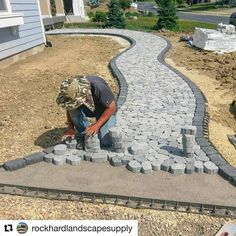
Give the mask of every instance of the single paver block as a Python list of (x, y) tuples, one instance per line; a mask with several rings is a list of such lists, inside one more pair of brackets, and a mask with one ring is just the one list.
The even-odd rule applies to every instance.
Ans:
[[(167, 150), (163, 149), (159, 149), (157, 150), (158, 154), (167, 156), (170, 154)], [(169, 158), (170, 157), (168, 157), (168, 158)]]
[(59, 156), (60, 155), (56, 156), (53, 158), (53, 164), (58, 166), (61, 165), (65, 164), (66, 162), (66, 156), (61, 155)]
[(138, 162), (134, 160), (130, 162), (129, 162), (127, 166), (128, 170), (132, 171), (132, 172), (136, 173), (140, 172), (141, 168), (141, 164)]
[(159, 160), (157, 159), (151, 162), (152, 168), (154, 171), (158, 171), (161, 170), (161, 165), (163, 162), (163, 160)]
[(55, 146), (54, 149), (54, 154), (57, 155), (65, 155), (67, 150), (67, 146), (64, 144), (59, 144)]
[(121, 138), (122, 134), (122, 130), (120, 128), (116, 127), (111, 127), (109, 130), (109, 136), (112, 138)]
[(94, 154), (94, 153), (89, 152), (85, 152), (84, 155), (84, 160), (87, 161), (91, 161), (91, 159)]
[(236, 168), (235, 168), (229, 164), (225, 164), (227, 165), (223, 165), (219, 166), (219, 174), (224, 178), (230, 181), (233, 179), (231, 178), (236, 178)]
[(147, 143), (134, 143), (130, 146), (129, 150), (131, 154), (135, 155), (144, 154), (147, 150), (149, 148)]
[(112, 148), (112, 151), (118, 153), (124, 153), (125, 151), (125, 147), (121, 147), (123, 148)]
[(48, 163), (52, 163), (54, 158), (56, 155), (54, 153), (51, 153), (44, 155), (44, 161)]
[(131, 155), (125, 155), (121, 157), (122, 165), (126, 165), (135, 158)]
[(210, 160), (209, 162), (205, 162), (204, 165), (204, 172), (208, 174), (216, 174), (217, 173), (219, 168), (212, 162)]
[(94, 153), (91, 157), (91, 161), (95, 163), (99, 163), (106, 162), (107, 160), (107, 156), (108, 156), (106, 151), (102, 151), (98, 153)]
[(176, 164), (172, 164), (171, 167), (171, 173), (174, 174), (184, 174), (185, 170), (185, 164), (183, 163), (174, 163)]
[(85, 151), (86, 149), (95, 148), (100, 148), (100, 141), (98, 137), (98, 135), (89, 136), (85, 135)]
[(25, 161), (23, 158), (21, 158), (17, 159), (8, 161), (6, 163), (5, 162), (3, 166), (7, 171), (11, 171), (23, 168), (27, 165), (26, 159)]
[(194, 126), (186, 126), (182, 128), (181, 129), (181, 134), (197, 135), (196, 134), (197, 128)]
[(144, 163), (143, 161), (141, 168), (141, 172), (145, 174), (151, 174), (152, 172), (152, 167), (151, 162), (147, 161), (145, 161)]
[(77, 141), (74, 139), (66, 141), (66, 144), (68, 149), (76, 149)]
[(162, 154), (158, 154), (154, 156), (156, 157), (156, 159), (164, 161), (170, 159), (170, 156)]
[(206, 155), (202, 154), (200, 155), (198, 155), (195, 157), (197, 161), (208, 162), (210, 160)]
[(113, 166), (117, 167), (122, 166), (122, 162), (121, 157), (117, 156), (113, 156), (115, 157), (112, 157), (110, 162), (112, 166)]
[(195, 162), (187, 162), (185, 170), (186, 175), (187, 174), (193, 174), (195, 170)]
[(24, 157), (23, 159), (26, 160), (27, 165), (29, 165), (33, 164), (38, 163), (44, 160), (44, 157), (45, 153), (43, 152), (37, 152), (35, 153), (34, 153)]
[(175, 163), (176, 162), (172, 159), (169, 159), (165, 161), (161, 164), (161, 170), (166, 171), (168, 172), (170, 169), (171, 165)]
[(85, 147), (85, 151), (88, 152), (95, 153), (99, 153), (101, 149), (100, 150), (100, 146), (96, 146), (98, 147), (91, 147), (87, 148), (89, 147)]
[(186, 158), (178, 156), (174, 157), (173, 159), (176, 163), (180, 163), (185, 164), (186, 162)]
[(139, 155), (137, 156), (135, 156), (134, 159), (135, 160), (139, 162), (140, 163), (142, 163), (148, 160), (147, 159), (145, 156)]
[(192, 162), (193, 163), (196, 161), (195, 158), (186, 158), (186, 163)]
[(79, 157), (71, 155), (72, 156), (67, 156), (66, 159), (66, 163), (69, 163), (67, 164), (75, 166), (79, 165), (82, 159), (83, 158)]
[(204, 168), (203, 163), (202, 161), (196, 161), (194, 162), (195, 168), (195, 172), (199, 173), (203, 173), (204, 172)]

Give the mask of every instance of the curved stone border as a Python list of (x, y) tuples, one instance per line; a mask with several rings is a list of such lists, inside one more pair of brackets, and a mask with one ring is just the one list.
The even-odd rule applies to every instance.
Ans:
[[(201, 149), (207, 154), (211, 161), (215, 163), (219, 168), (219, 174), (236, 186), (236, 169), (229, 164), (219, 153), (209, 140), (204, 136), (208, 137), (208, 124), (207, 101), (206, 99), (198, 87), (190, 80), (176, 69), (169, 65), (165, 61), (165, 56), (171, 47), (170, 42), (166, 39), (162, 37), (167, 43), (167, 46), (161, 52), (158, 56), (158, 61), (163, 64), (182, 78), (189, 86), (194, 94), (196, 101), (196, 107), (193, 121), (193, 125), (197, 127), (196, 140)], [(126, 81), (124, 77), (118, 68), (116, 64), (117, 58), (131, 48), (135, 46), (136, 43), (135, 40), (121, 33), (97, 32), (70, 32), (50, 32), (47, 34), (54, 34), (52, 35), (63, 34), (76, 34), (99, 35), (117, 36), (127, 40), (131, 43), (131, 47), (127, 48), (127, 49), (120, 53), (111, 60), (110, 65), (111, 70), (114, 76), (117, 80), (120, 88), (118, 100), (118, 107), (121, 107), (124, 102), (125, 102), (127, 93), (127, 85)]]
[(213, 163), (219, 167), (219, 174), (224, 178), (236, 186), (236, 168), (232, 167), (224, 158), (217, 149), (212, 143), (209, 138), (209, 120), (208, 107), (207, 100), (205, 96), (197, 86), (188, 78), (176, 69), (172, 67), (172, 66), (165, 62), (166, 53), (170, 50), (171, 46), (170, 41), (165, 38), (161, 36), (167, 43), (167, 47), (159, 54), (158, 59), (159, 61), (177, 74), (189, 85), (193, 92), (196, 98), (196, 108), (194, 117), (193, 121), (193, 125), (197, 127), (196, 140), (198, 144), (201, 148), (207, 155)]

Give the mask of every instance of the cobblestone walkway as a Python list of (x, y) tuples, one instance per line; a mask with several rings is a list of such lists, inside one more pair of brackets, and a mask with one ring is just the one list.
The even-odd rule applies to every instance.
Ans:
[(49, 34), (103, 33), (123, 35), (127, 36), (135, 41), (136, 45), (121, 55), (116, 60), (116, 64), (119, 70), (126, 80), (127, 85), (120, 84), (127, 87), (127, 94), (121, 94), (122, 105), (117, 114), (117, 126), (121, 128), (126, 151), (131, 149), (132, 154), (137, 154), (133, 168), (137, 168), (137, 162), (141, 163), (143, 172), (149, 173), (148, 168), (157, 169), (160, 169), (174, 173), (184, 173), (203, 172), (203, 168), (208, 173), (217, 173), (218, 167), (213, 163), (210, 160), (197, 144), (194, 145), (194, 157), (188, 158), (183, 155), (183, 149), (181, 128), (193, 125), (193, 120), (196, 110), (196, 100), (195, 95), (190, 87), (183, 78), (157, 60), (158, 56), (167, 46), (167, 42), (162, 38), (152, 34), (141, 32), (124, 30), (108, 29), (100, 30), (72, 29), (65, 29), (61, 30), (55, 30)]

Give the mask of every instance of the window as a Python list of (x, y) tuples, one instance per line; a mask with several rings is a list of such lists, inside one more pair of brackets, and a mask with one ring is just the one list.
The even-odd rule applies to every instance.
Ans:
[(0, 0), (0, 28), (11, 27), (20, 25), (24, 23), (23, 18), (23, 14), (21, 13), (12, 13), (10, 2), (9, 0)]
[(6, 4), (5, 5), (5, 0), (0, 0), (0, 12), (5, 11), (7, 11)]

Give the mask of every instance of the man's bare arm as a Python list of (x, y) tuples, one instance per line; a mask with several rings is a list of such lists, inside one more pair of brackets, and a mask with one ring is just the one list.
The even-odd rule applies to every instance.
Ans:
[(98, 132), (101, 127), (113, 114), (116, 110), (116, 105), (115, 101), (114, 101), (109, 104), (109, 105), (105, 110), (101, 116), (95, 124), (90, 126), (85, 130), (86, 134), (90, 136), (90, 135), (94, 135), (94, 134), (98, 133)]

